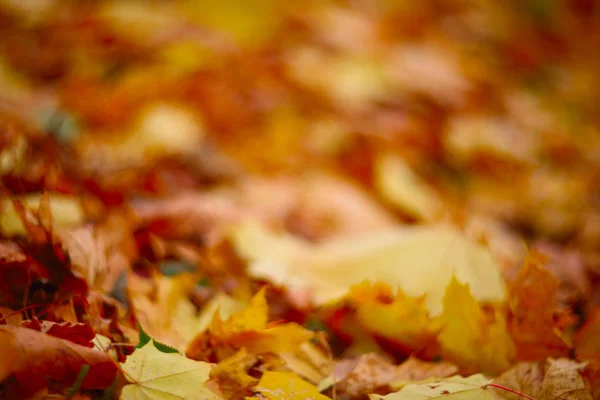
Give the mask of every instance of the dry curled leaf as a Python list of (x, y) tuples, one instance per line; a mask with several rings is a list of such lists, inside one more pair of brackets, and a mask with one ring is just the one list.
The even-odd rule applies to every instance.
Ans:
[(318, 386), (322, 388), (331, 385), (335, 386), (335, 393), (356, 396), (379, 392), (390, 388), (392, 384), (402, 381), (418, 381), (434, 377), (442, 378), (451, 376), (457, 373), (458, 369), (455, 365), (445, 362), (437, 363), (421, 361), (412, 357), (399, 365), (395, 365), (385, 358), (373, 353), (363, 355), (355, 359), (341, 361), (336, 366), (333, 374)]
[[(519, 363), (493, 381), (496, 383), (518, 391), (533, 397), (538, 400), (557, 400), (561, 399), (584, 400), (591, 400), (592, 397), (583, 375), (585, 364), (564, 358), (559, 359), (551, 359), (538, 363)], [(509, 400), (517, 400), (523, 398), (517, 394), (495, 389), (494, 393), (500, 397)]]

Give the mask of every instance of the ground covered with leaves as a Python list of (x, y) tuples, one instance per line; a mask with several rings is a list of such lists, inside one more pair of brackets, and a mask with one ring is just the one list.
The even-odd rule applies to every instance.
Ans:
[(323, 400), (520, 399), (600, 399), (600, 52), (600, 8), (588, 0), (516, 1), (423, 0), (419, 1), (204, 0), (148, 1), (0, 0), (0, 399), (206, 399)]

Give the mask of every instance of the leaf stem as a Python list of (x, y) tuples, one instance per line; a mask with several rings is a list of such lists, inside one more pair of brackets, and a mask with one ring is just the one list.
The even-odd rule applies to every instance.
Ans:
[(492, 387), (500, 389), (517, 395), (527, 399), (530, 400), (538, 400), (533, 397), (523, 393), (510, 388), (499, 384), (493, 383), (486, 385), (486, 387)]

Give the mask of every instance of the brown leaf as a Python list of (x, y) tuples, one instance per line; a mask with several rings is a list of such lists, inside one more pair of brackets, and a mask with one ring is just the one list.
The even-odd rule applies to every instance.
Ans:
[(81, 387), (87, 389), (103, 389), (108, 387), (116, 376), (117, 369), (115, 364), (106, 353), (78, 345), (46, 334), (22, 327), (2, 326), (0, 330), (0, 354), (2, 354), (2, 363), (0, 363), (0, 382), (5, 382), (9, 393), (19, 393), (23, 398), (47, 387), (51, 383), (66, 387), (73, 384), (84, 365), (90, 365), (89, 371), (84, 379)]
[(249, 374), (249, 369), (259, 361), (256, 355), (249, 354), (243, 349), (237, 353), (219, 363), (211, 370), (210, 374), (211, 382), (218, 386), (220, 393), (226, 398), (232, 400), (237, 399), (241, 399), (252, 394), (251, 388), (258, 384), (258, 379)]
[[(593, 400), (583, 375), (585, 364), (564, 358), (559, 359), (551, 359), (538, 363), (519, 363), (496, 379), (495, 383), (515, 390), (531, 396), (539, 400), (557, 400), (561, 399), (578, 400)], [(507, 400), (522, 400), (521, 396), (502, 390), (495, 390), (495, 394)]]
[(385, 358), (374, 353), (370, 353), (351, 360), (343, 360), (336, 365), (334, 373), (336, 392), (353, 396), (364, 395), (377, 392), (388, 387), (396, 382), (403, 381), (418, 381), (433, 377), (441, 378), (451, 376), (458, 372), (458, 367), (450, 363), (445, 362), (437, 363), (421, 361), (415, 358), (410, 358), (400, 365), (394, 365)]

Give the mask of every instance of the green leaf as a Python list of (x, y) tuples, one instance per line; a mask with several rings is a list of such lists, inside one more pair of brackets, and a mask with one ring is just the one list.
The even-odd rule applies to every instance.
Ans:
[(80, 389), (83, 382), (89, 371), (90, 367), (88, 364), (82, 366), (80, 371), (75, 382), (72, 387), (68, 390), (67, 395), (67, 399), (71, 399)]
[(211, 285), (210, 280), (206, 277), (201, 278), (196, 284), (199, 287), (210, 287)]
[(153, 343), (157, 350), (164, 353), (178, 353), (180, 352), (176, 349), (163, 343), (157, 341), (153, 339), (143, 330), (142, 326), (138, 323), (139, 337), (139, 341), (135, 348), (138, 349), (142, 348), (152, 340)]
[(196, 266), (182, 261), (174, 260), (169, 260), (163, 262), (160, 267), (162, 274), (166, 276), (171, 277), (181, 274), (186, 273), (192, 273), (196, 270)]

